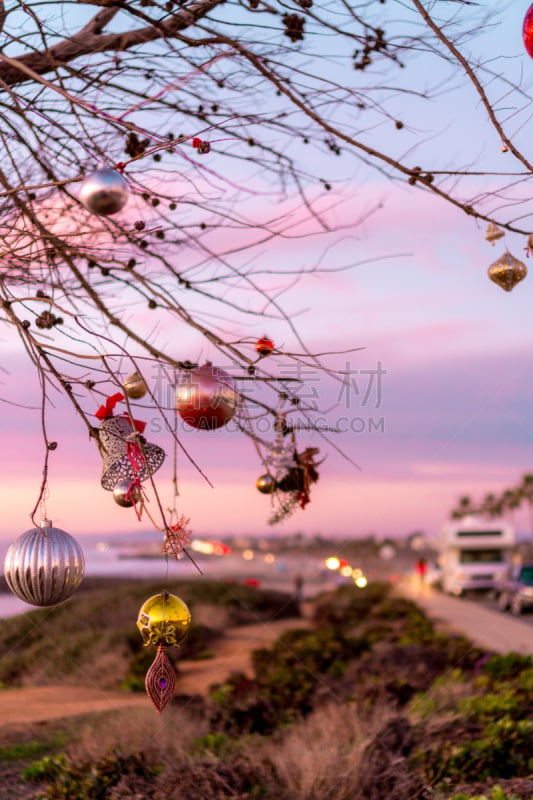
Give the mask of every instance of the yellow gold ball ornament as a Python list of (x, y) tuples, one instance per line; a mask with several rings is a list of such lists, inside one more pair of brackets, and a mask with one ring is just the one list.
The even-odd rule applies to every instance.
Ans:
[(176, 675), (172, 665), (166, 654), (166, 647), (172, 645), (177, 645), (185, 636), (189, 629), (191, 622), (191, 614), (186, 604), (178, 597), (166, 591), (151, 597), (142, 605), (138, 615), (137, 626), (146, 645), (157, 645), (157, 654), (145, 676), (145, 686), (147, 694), (160, 714), (172, 697), (176, 682)]
[(163, 644), (177, 646), (187, 633), (191, 623), (191, 613), (186, 604), (177, 596), (164, 591), (151, 597), (142, 605), (138, 615), (137, 625), (146, 646)]
[(258, 491), (264, 494), (272, 494), (276, 491), (277, 485), (275, 477), (269, 473), (265, 473), (257, 478), (256, 483), (256, 487)]
[(517, 259), (507, 250), (501, 257), (488, 268), (488, 275), (491, 280), (506, 291), (510, 291), (521, 281), (527, 276), (527, 268), (525, 264)]

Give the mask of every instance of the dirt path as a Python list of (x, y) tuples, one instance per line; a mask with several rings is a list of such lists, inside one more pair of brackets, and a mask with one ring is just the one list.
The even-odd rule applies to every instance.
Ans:
[[(134, 706), (153, 708), (149, 699), (145, 694), (131, 694), (84, 687), (58, 686), (28, 687), (0, 690), (0, 727), (16, 724), (32, 723), (93, 712), (98, 712)], [(302, 619), (287, 619), (272, 622), (229, 628), (224, 637), (214, 645), (215, 658), (201, 661), (180, 661), (176, 694), (207, 694), (211, 685), (222, 681), (232, 672), (241, 671), (251, 675), (251, 652), (255, 649), (270, 646), (283, 632), (292, 628), (309, 627), (309, 622)]]

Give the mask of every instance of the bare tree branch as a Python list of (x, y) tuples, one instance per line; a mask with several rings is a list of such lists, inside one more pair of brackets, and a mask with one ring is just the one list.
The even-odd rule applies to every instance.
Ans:
[[(214, 8), (226, 0), (199, 0), (185, 9), (181, 9), (165, 20), (145, 27), (119, 33), (103, 34), (102, 30), (116, 14), (119, 9), (114, 3), (100, 12), (76, 34), (54, 45), (48, 50), (29, 53), (0, 66), (0, 81), (10, 86), (25, 82), (31, 73), (21, 68), (27, 67), (34, 74), (42, 75), (66, 65), (82, 56), (100, 53), (120, 52), (164, 38), (172, 39), (180, 32), (192, 26)], [(18, 70), (15, 61), (21, 66)]]

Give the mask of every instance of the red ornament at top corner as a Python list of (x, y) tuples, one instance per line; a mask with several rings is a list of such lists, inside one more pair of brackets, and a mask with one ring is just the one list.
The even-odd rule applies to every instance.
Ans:
[(272, 340), (265, 336), (259, 339), (258, 339), (255, 345), (255, 349), (259, 356), (264, 357), (272, 354), (274, 347)]
[(522, 29), (524, 45), (529, 55), (533, 58), (533, 3), (529, 8), (525, 16)]

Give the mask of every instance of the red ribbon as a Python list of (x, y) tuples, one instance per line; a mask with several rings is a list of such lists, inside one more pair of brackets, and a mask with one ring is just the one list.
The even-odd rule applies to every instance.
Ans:
[(310, 502), (310, 498), (308, 492), (304, 491), (300, 491), (297, 495), (297, 500), (299, 504), (301, 509), (305, 509), (305, 506)]
[(95, 415), (98, 419), (103, 420), (113, 416), (113, 411), (117, 403), (125, 399), (123, 394), (117, 392), (117, 394), (110, 396), (106, 401), (105, 405), (100, 406)]
[(127, 442), (127, 455), (133, 472), (138, 480), (138, 476), (145, 464), (144, 455), (141, 448), (137, 442)]
[[(138, 497), (142, 498), (142, 494), (143, 488), (138, 476), (137, 474), (135, 478), (131, 483), (125, 496), (125, 500), (132, 502), (138, 520), (141, 521), (141, 514), (137, 508), (137, 501), (135, 496), (136, 494), (134, 490), (138, 487)], [(134, 467), (132, 462), (132, 468), (136, 471)], [(129, 450), (128, 453), (129, 456)]]

